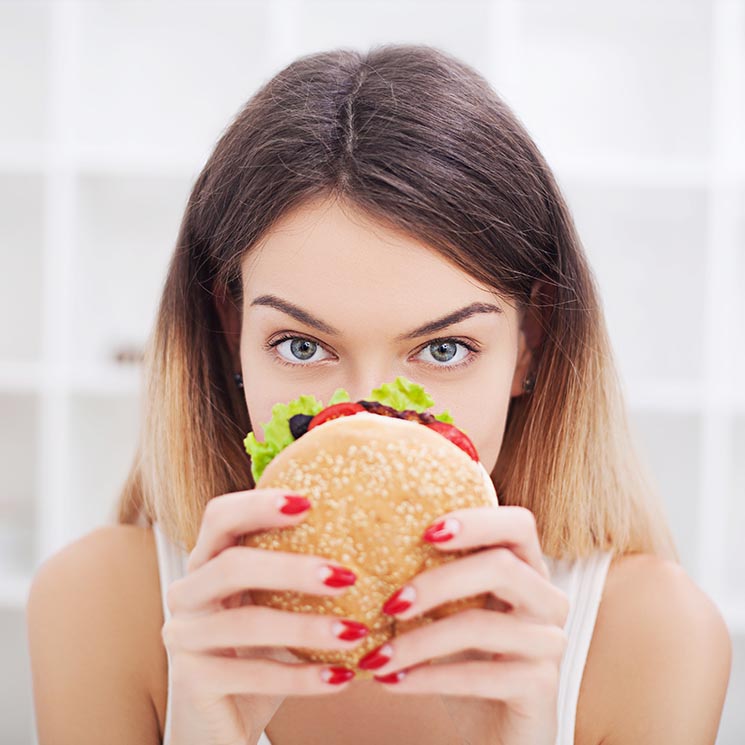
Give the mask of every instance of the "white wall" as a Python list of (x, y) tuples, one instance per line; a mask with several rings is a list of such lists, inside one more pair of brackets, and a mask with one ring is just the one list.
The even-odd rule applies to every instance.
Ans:
[(139, 367), (116, 359), (138, 354), (149, 328), (189, 188), (222, 130), (256, 87), (298, 55), (339, 46), (362, 48), (384, 41), (426, 42), (453, 52), (482, 71), (530, 130), (565, 189), (600, 288), (640, 447), (661, 489), (687, 572), (721, 607), (734, 637), (735, 657), (731, 687), (718, 742), (725, 745), (745, 742), (745, 712), (734, 704), (745, 692), (745, 393), (745, 0), (689, 0), (604, 2), (563, 0), (220, 2), (0, 1), (0, 584), (0, 740), (6, 745), (35, 742), (23, 614), (29, 578), (43, 558), (107, 520), (133, 452), (138, 413)]

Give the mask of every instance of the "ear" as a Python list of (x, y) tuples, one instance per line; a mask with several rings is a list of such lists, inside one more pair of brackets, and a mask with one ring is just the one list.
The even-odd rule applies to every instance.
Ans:
[(525, 310), (520, 321), (520, 327), (518, 335), (518, 352), (516, 365), (511, 388), (511, 398), (525, 393), (523, 386), (525, 378), (534, 368), (535, 353), (542, 344), (544, 339), (544, 333), (541, 318), (547, 318), (550, 312), (553, 295), (552, 287), (544, 281), (536, 280), (531, 290), (531, 303)]
[(240, 371), (241, 367), (240, 354), (240, 340), (242, 320), (241, 310), (234, 302), (231, 295), (223, 296), (214, 295), (213, 300), (220, 322), (222, 334), (227, 344), (233, 363), (235, 371)]

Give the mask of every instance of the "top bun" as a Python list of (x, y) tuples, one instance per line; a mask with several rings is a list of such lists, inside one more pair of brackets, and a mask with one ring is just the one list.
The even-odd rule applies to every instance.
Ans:
[[(321, 556), (352, 570), (358, 580), (338, 597), (318, 596), (292, 591), (251, 590), (248, 594), (251, 603), (297, 612), (333, 615), (367, 624), (370, 634), (353, 650), (326, 650), (290, 647), (290, 651), (302, 660), (356, 667), (359, 660), (371, 650), (400, 633), (470, 607), (486, 607), (489, 592), (448, 602), (404, 622), (382, 613), (382, 605), (394, 591), (423, 571), (471, 553), (477, 549), (443, 552), (421, 539), (425, 529), (443, 514), (462, 508), (498, 506), (495, 488), (483, 465), (437, 431), (419, 422), (364, 412), (325, 421), (304, 434), (271, 459), (255, 488), (280, 488), (306, 496), (313, 505), (306, 518), (295, 526), (270, 529), (241, 537), (240, 545)], [(374, 672), (357, 670), (357, 679), (370, 679)]]

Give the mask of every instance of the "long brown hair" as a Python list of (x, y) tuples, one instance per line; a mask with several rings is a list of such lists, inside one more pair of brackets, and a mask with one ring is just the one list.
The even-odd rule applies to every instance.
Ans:
[[(384, 44), (363, 52), (341, 49), (301, 56), (273, 77), (251, 97), (219, 139), (190, 194), (168, 269), (155, 323), (145, 349), (142, 428), (137, 453), (118, 505), (117, 522), (157, 523), (185, 551), (194, 547), (205, 505), (213, 496), (255, 487), (242, 440), (252, 428), (243, 395), (233, 380), (232, 362), (214, 303), (219, 298), (242, 308), (241, 260), (284, 213), (314, 197), (337, 195), (386, 225), (406, 231), (524, 310), (539, 303), (544, 337), (534, 357), (535, 390), (512, 399), (501, 451), (492, 475), (501, 503), (527, 507), (534, 513), (544, 554), (559, 558), (584, 556), (596, 550), (655, 553), (679, 560), (659, 497), (636, 454), (595, 280), (564, 198), (549, 167), (524, 127), (482, 76), (465, 63), (430, 45)], [(536, 281), (548, 290), (530, 297)]]

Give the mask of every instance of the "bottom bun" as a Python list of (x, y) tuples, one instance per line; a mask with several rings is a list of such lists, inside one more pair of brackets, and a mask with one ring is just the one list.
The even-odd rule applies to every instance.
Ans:
[[(308, 431), (269, 462), (255, 488), (277, 487), (306, 496), (313, 505), (306, 518), (295, 526), (271, 529), (241, 537), (241, 545), (321, 556), (352, 570), (358, 581), (337, 598), (290, 591), (250, 590), (243, 601), (287, 611), (338, 616), (366, 624), (371, 633), (352, 650), (326, 650), (301, 647), (288, 647), (300, 660), (346, 666), (356, 670), (358, 661), (371, 650), (402, 633), (463, 610), (486, 607), (490, 592), (450, 601), (404, 622), (382, 613), (382, 605), (398, 589), (419, 573), (482, 549), (442, 551), (421, 539), (425, 529), (444, 514), (462, 508), (499, 506), (492, 481), (483, 467), (441, 434), (417, 422), (363, 412), (327, 422)], [(358, 670), (357, 679), (370, 679), (375, 672)]]

